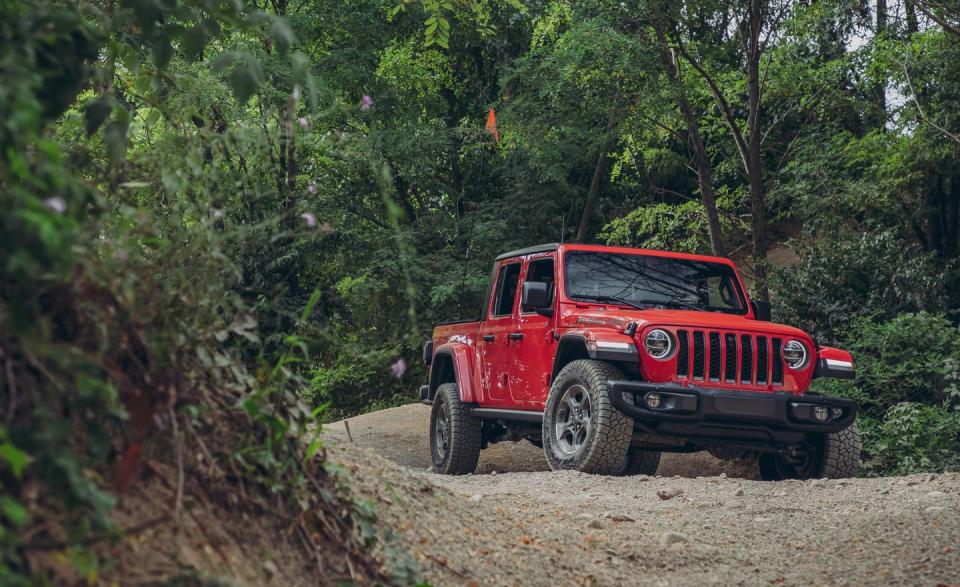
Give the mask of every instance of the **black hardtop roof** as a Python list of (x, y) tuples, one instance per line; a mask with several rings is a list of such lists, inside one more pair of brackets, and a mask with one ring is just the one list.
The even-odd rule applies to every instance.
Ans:
[(547, 244), (542, 244), (515, 250), (500, 255), (495, 258), (495, 261), (497, 261), (509, 258), (544, 252), (555, 251), (560, 247), (559, 243), (551, 243)]

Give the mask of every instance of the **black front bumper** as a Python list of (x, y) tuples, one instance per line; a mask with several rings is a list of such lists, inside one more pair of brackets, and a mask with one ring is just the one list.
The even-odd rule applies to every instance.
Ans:
[[(758, 392), (688, 386), (671, 383), (660, 384), (632, 381), (609, 381), (610, 400), (619, 410), (639, 423), (657, 424), (663, 432), (676, 435), (705, 436), (739, 436), (738, 431), (765, 431), (773, 441), (782, 433), (837, 432), (850, 426), (855, 420), (858, 405), (855, 400), (811, 394), (794, 394), (786, 392)], [(828, 422), (820, 423), (814, 419), (813, 411), (816, 406), (826, 407), (832, 417)], [(660, 394), (660, 407), (654, 410), (644, 402), (649, 393)]]

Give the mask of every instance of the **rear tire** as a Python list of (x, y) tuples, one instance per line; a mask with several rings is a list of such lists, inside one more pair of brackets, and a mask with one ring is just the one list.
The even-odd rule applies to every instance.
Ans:
[(661, 460), (662, 453), (659, 451), (655, 451), (636, 449), (630, 449), (628, 453), (626, 463), (622, 474), (623, 476), (644, 475), (652, 476), (656, 474)]
[(765, 480), (832, 478), (848, 478), (856, 476), (859, 468), (861, 453), (861, 439), (855, 423), (840, 432), (823, 434), (812, 434), (808, 440), (809, 454), (803, 462), (797, 463), (788, 462), (778, 455), (762, 454), (759, 459), (760, 476)]
[(587, 473), (611, 475), (620, 475), (624, 468), (633, 432), (633, 421), (614, 407), (609, 400), (608, 380), (623, 379), (623, 373), (616, 367), (608, 363), (592, 360), (576, 360), (565, 366), (555, 378), (546, 402), (542, 431), (544, 452), (552, 470), (575, 470)]
[(431, 454), (434, 471), (439, 473), (457, 475), (471, 473), (475, 470), (478, 463), (481, 446), (482, 421), (470, 415), (467, 407), (461, 402), (457, 383), (445, 383), (438, 387), (433, 401), (430, 422), (430, 434)]

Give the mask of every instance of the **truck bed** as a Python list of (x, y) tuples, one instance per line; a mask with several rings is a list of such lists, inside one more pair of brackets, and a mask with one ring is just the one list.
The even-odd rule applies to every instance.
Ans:
[(481, 320), (461, 320), (442, 323), (435, 326), (432, 338), (436, 348), (452, 339), (456, 341), (471, 345), (476, 341), (480, 326)]

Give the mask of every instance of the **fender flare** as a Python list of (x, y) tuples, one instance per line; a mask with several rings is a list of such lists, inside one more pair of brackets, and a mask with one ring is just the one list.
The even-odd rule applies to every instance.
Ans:
[(448, 343), (439, 346), (434, 353), (430, 373), (428, 399), (432, 401), (436, 394), (436, 390), (441, 384), (453, 382), (458, 384), (461, 401), (472, 403), (477, 401), (472, 373), (472, 359), (473, 349), (465, 343)]
[(854, 364), (852, 355), (847, 351), (831, 347), (819, 347), (816, 353), (816, 363), (813, 378), (818, 378), (823, 377), (827, 378), (854, 379), (855, 375)]
[(550, 381), (552, 382), (563, 366), (573, 360), (586, 358), (611, 362), (620, 362), (637, 363), (639, 359), (637, 347), (632, 338), (622, 333), (602, 333), (599, 341), (616, 344), (619, 348), (603, 348), (602, 344), (598, 344), (597, 335), (591, 330), (577, 330), (568, 332), (560, 336), (554, 358)]

